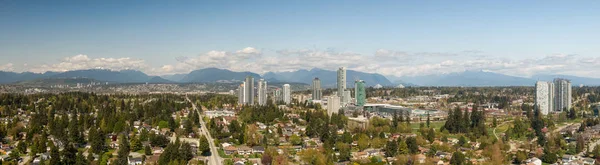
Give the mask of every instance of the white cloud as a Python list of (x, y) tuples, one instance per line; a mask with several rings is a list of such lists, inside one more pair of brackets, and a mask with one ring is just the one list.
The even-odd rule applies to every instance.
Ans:
[(251, 47), (247, 47), (241, 50), (236, 51), (237, 54), (254, 54), (256, 55), (261, 54), (261, 51), (255, 48)]
[[(598, 77), (594, 71), (600, 69), (600, 57), (584, 58), (571, 54), (552, 54), (542, 58), (508, 59), (500, 57), (485, 56), (484, 52), (475, 50), (456, 52), (411, 52), (382, 49), (377, 50), (372, 54), (364, 54), (348, 51), (339, 52), (332, 49), (321, 50), (301, 49), (288, 49), (264, 52), (254, 47), (247, 47), (242, 49), (233, 51), (221, 50), (215, 50), (202, 53), (196, 56), (182, 56), (176, 58), (177, 63), (169, 63), (154, 67), (146, 64), (144, 60), (126, 57), (120, 58), (91, 58), (86, 55), (77, 55), (64, 58), (57, 63), (41, 65), (22, 65), (26, 70), (35, 72), (58, 71), (99, 68), (115, 70), (131, 69), (140, 70), (151, 75), (160, 75), (182, 73), (188, 73), (193, 70), (211, 67), (229, 69), (235, 71), (249, 71), (259, 73), (289, 71), (318, 68), (333, 70), (343, 66), (353, 70), (397, 76), (413, 76), (450, 73), (468, 70), (481, 70), (523, 77), (527, 77), (537, 74), (567, 74), (579, 76)], [(14, 70), (13, 64), (0, 65), (0, 70)]]
[(0, 71), (14, 71), (14, 68), (12, 63), (6, 63), (8, 64), (0, 65)]
[(50, 71), (62, 72), (71, 70), (92, 69), (99, 69), (122, 70), (129, 69), (140, 70), (144, 70), (148, 68), (148, 66), (143, 59), (135, 59), (127, 57), (123, 58), (90, 58), (86, 55), (81, 54), (75, 56), (63, 58), (59, 63), (53, 64), (45, 64), (29, 69), (29, 71), (41, 73), (43, 72)]

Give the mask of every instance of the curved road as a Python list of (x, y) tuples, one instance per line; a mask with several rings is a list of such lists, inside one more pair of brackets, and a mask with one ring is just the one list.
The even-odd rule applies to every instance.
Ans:
[(211, 165), (221, 165), (223, 164), (223, 160), (219, 155), (218, 150), (215, 144), (214, 145), (214, 140), (211, 136), (207, 128), (206, 127), (206, 123), (204, 123), (203, 119), (203, 113), (198, 110), (196, 106), (186, 95), (186, 100), (192, 104), (193, 110), (197, 111), (199, 115), (199, 120), (201, 125), (200, 128), (200, 134), (205, 135), (208, 140), (210, 148), (211, 154), (208, 158), (208, 164)]

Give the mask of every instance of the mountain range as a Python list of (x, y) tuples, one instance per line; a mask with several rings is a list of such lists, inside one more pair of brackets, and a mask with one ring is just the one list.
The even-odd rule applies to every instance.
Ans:
[(0, 83), (4, 84), (15, 83), (22, 83), (28, 81), (38, 81), (42, 79), (59, 79), (80, 78), (84, 78), (96, 80), (105, 82), (126, 83), (173, 83), (173, 82), (162, 78), (157, 76), (149, 76), (142, 72), (134, 70), (128, 70), (116, 71), (100, 69), (90, 69), (86, 70), (78, 70), (63, 72), (53, 72), (39, 73), (25, 72), (21, 73), (9, 72), (0, 71)]
[(463, 72), (436, 75), (414, 76), (396, 77), (390, 76), (389, 78), (394, 81), (400, 81), (409, 84), (414, 84), (420, 86), (467, 86), (471, 87), (492, 86), (534, 86), (536, 81), (551, 81), (556, 78), (563, 78), (571, 80), (572, 85), (600, 86), (600, 79), (596, 78), (579, 77), (575, 76), (561, 75), (535, 75), (529, 78), (512, 76), (492, 72), (480, 71), (465, 71)]
[[(150, 76), (140, 71), (134, 70), (127, 70), (117, 71), (98, 69), (78, 70), (63, 72), (54, 72), (38, 73), (26, 72), (20, 73), (0, 71), (0, 84), (9, 84), (13, 83), (26, 84), (38, 84), (46, 82), (60, 82), (64, 79), (83, 78), (87, 81), (92, 81), (118, 83), (217, 83), (231, 83), (243, 81), (247, 75), (255, 78), (255, 81), (262, 78), (273, 84), (293, 83), (312, 84), (312, 80), (317, 76), (321, 81), (322, 87), (328, 88), (335, 87), (337, 83), (337, 72), (333, 71), (316, 68), (309, 70), (300, 70), (289, 72), (268, 72), (262, 75), (250, 72), (236, 72), (225, 69), (211, 68), (206, 68), (193, 71), (187, 74), (179, 74), (159, 76)], [(400, 84), (404, 86), (505, 86), (533, 86), (536, 81), (551, 81), (555, 78), (563, 78), (571, 80), (573, 85), (600, 86), (600, 79), (596, 78), (581, 77), (565, 75), (535, 75), (531, 77), (519, 77), (490, 72), (480, 71), (468, 71), (455, 73), (434, 75), (397, 77), (393, 76), (384, 76), (380, 74), (362, 72), (351, 70), (347, 70), (347, 85), (349, 89), (354, 86), (353, 81), (357, 79), (364, 80), (367, 86), (374, 86), (378, 84), (385, 86), (396, 86)], [(69, 83), (74, 80), (68, 80)]]

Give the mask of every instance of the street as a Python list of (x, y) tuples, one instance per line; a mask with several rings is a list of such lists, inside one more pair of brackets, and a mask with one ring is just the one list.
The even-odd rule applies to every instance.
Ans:
[(219, 156), (218, 149), (214, 143), (214, 139), (211, 136), (206, 126), (206, 123), (202, 120), (203, 118), (203, 113), (198, 110), (196, 106), (186, 95), (186, 100), (192, 104), (192, 108), (199, 114), (199, 120), (201, 124), (200, 129), (200, 134), (205, 136), (208, 140), (209, 145), (211, 154), (208, 158), (208, 164), (211, 165), (219, 165), (223, 164), (223, 159)]

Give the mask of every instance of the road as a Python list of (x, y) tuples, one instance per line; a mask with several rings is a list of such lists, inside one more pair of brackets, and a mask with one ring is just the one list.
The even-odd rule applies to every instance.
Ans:
[(192, 104), (192, 108), (199, 114), (199, 120), (201, 125), (200, 130), (200, 134), (205, 136), (208, 140), (210, 148), (211, 155), (208, 158), (208, 164), (211, 165), (219, 165), (223, 164), (223, 160), (219, 155), (218, 150), (215, 144), (214, 145), (214, 140), (211, 136), (206, 126), (208, 125), (202, 120), (203, 118), (203, 113), (198, 110), (194, 102), (191, 101), (187, 95), (185, 96), (186, 100)]

